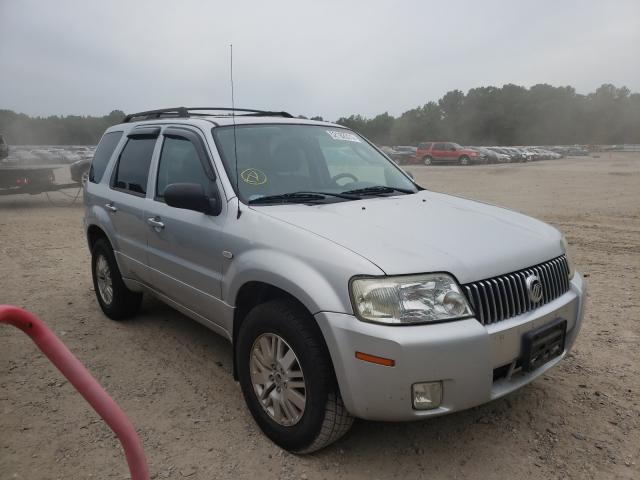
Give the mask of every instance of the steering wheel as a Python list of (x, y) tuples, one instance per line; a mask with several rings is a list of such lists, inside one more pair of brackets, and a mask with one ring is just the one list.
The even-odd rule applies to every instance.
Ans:
[[(342, 173), (335, 175), (332, 179), (336, 185), (343, 186), (347, 185), (350, 183), (355, 183), (359, 181), (357, 177), (354, 175), (350, 173)], [(338, 184), (338, 181), (344, 178), (349, 179), (353, 181), (342, 185)]]

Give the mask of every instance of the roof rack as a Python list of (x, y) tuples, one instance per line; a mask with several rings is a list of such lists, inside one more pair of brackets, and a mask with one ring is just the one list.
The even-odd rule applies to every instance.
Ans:
[(277, 116), (287, 118), (293, 118), (292, 114), (282, 111), (267, 111), (252, 109), (233, 108), (221, 107), (177, 107), (146, 111), (130, 114), (125, 116), (123, 123), (128, 123), (134, 121), (138, 121), (163, 118), (188, 118), (194, 116), (221, 116), (221, 114), (207, 112), (231, 112), (229, 113), (222, 113), (222, 115), (231, 115), (235, 112), (242, 112), (244, 116)]

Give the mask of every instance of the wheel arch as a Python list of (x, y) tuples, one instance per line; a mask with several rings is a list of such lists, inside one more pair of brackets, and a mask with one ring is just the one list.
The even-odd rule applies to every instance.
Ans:
[(235, 380), (238, 380), (237, 360), (236, 350), (238, 335), (242, 324), (251, 310), (257, 306), (272, 300), (281, 299), (290, 301), (296, 304), (307, 312), (309, 321), (317, 330), (317, 333), (322, 340), (323, 345), (333, 367), (333, 360), (331, 356), (323, 334), (313, 315), (308, 306), (295, 295), (287, 290), (268, 282), (252, 280), (246, 282), (239, 288), (235, 297), (234, 308), (232, 337), (233, 359), (233, 375)]
[(113, 244), (109, 238), (106, 232), (99, 226), (95, 224), (90, 224), (87, 228), (86, 233), (89, 250), (92, 251), (93, 247), (98, 240), (102, 238), (106, 239), (113, 249)]

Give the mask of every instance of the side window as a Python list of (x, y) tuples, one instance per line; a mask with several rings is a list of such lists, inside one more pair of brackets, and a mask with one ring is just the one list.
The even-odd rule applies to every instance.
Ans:
[(113, 187), (124, 190), (134, 194), (145, 195), (150, 164), (154, 148), (157, 138), (130, 138), (127, 142), (120, 155), (117, 167)]
[(445, 144), (441, 143), (436, 143), (433, 148), (433, 150), (445, 150)]
[(193, 143), (187, 139), (171, 137), (165, 137), (159, 162), (156, 189), (156, 197), (162, 199), (167, 185), (174, 183), (196, 183), (202, 185), (206, 193), (208, 189), (209, 180), (205, 173), (197, 151)]
[(106, 169), (110, 159), (123, 134), (121, 131), (106, 133), (100, 141), (97, 147), (92, 160), (89, 173), (89, 181), (93, 183), (99, 183)]

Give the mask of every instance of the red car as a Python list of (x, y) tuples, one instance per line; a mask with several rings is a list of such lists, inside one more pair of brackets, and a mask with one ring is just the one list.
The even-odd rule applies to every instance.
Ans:
[(462, 147), (456, 143), (450, 142), (427, 142), (418, 144), (418, 149), (415, 157), (425, 165), (430, 165), (437, 162), (446, 163), (457, 163), (461, 165), (468, 165), (472, 163), (487, 163), (487, 156), (478, 151)]

